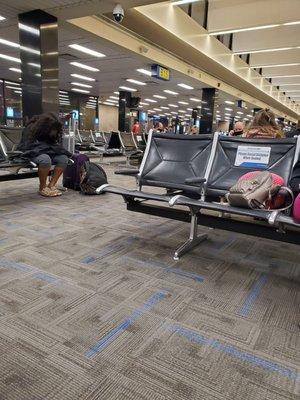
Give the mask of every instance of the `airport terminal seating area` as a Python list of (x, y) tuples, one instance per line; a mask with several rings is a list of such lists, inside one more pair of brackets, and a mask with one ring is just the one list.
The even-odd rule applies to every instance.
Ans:
[[(177, 261), (172, 260), (173, 250), (186, 239), (188, 224), (173, 219), (126, 211), (122, 196), (109, 193), (98, 196), (84, 196), (70, 190), (59, 198), (47, 200), (37, 195), (36, 178), (2, 184), (0, 199), (1, 217), (0, 227), (1, 275), (0, 296), (1, 312), (0, 319), (1, 355), (0, 399), (50, 399), (54, 400), (93, 399), (115, 399), (160, 400), (203, 399), (207, 400), (240, 398), (247, 399), (297, 399), (299, 395), (298, 351), (299, 323), (297, 297), (299, 281), (299, 265), (298, 246), (201, 226), (198, 234), (208, 234), (208, 239)], [(135, 190), (135, 181), (132, 176), (115, 175), (116, 165), (105, 165), (110, 185)], [(165, 189), (149, 187), (148, 192), (165, 196)]]

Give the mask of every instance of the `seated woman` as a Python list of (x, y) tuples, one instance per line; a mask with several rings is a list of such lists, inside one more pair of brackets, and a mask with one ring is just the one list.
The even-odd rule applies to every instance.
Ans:
[[(38, 165), (39, 187), (39, 192), (42, 196), (49, 197), (55, 197), (63, 194), (56, 187), (57, 182), (67, 165), (71, 153), (64, 149), (61, 144), (63, 131), (62, 124), (58, 119), (55, 114), (51, 113), (33, 117), (26, 126), (23, 132), (22, 139), (17, 149), (24, 152), (22, 155)], [(47, 178), (52, 164), (56, 165), (55, 166), (52, 176), (48, 185), (47, 184)]]
[(284, 136), (283, 132), (280, 129), (275, 120), (275, 114), (271, 110), (267, 109), (262, 109), (256, 113), (252, 122), (249, 128), (243, 135), (243, 137), (250, 138), (283, 138)]

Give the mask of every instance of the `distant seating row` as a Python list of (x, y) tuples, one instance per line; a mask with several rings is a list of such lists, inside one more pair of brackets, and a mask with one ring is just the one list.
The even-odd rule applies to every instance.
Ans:
[[(292, 218), (285, 213), (275, 210), (256, 210), (232, 207), (222, 201), (225, 195), (241, 176), (247, 172), (255, 170), (267, 170), (282, 176), (287, 185), (294, 165), (299, 158), (300, 146), (300, 138), (280, 139), (252, 139), (205, 135), (186, 136), (178, 135), (154, 134), (149, 137), (146, 150), (139, 170), (132, 169), (115, 172), (120, 174), (135, 176), (137, 180), (137, 190), (131, 190), (106, 184), (98, 188), (98, 193), (107, 192), (123, 196), (129, 210), (185, 221), (190, 220), (191, 224), (190, 236), (187, 242), (176, 251), (174, 258), (177, 259), (205, 239), (207, 235), (197, 235), (197, 224), (228, 230), (294, 243), (300, 243), (300, 225), (295, 223)], [(144, 190), (144, 186), (149, 186), (166, 189), (166, 193), (154, 192), (148, 192)], [(177, 207), (170, 209), (177, 205), (187, 207), (190, 213)], [(155, 202), (161, 202), (159, 207)], [(166, 203), (167, 207), (160, 205)]]
[(132, 161), (137, 161), (141, 160), (146, 144), (144, 137), (141, 135), (133, 135), (132, 133), (124, 132), (105, 132), (97, 131), (93, 132), (92, 130), (88, 131), (76, 130), (76, 148), (81, 151), (86, 151), (91, 152), (96, 151), (96, 154), (109, 155), (122, 155), (126, 156), (126, 164), (130, 166)]
[[(23, 179), (32, 178), (37, 176), (37, 165), (33, 162), (22, 159), (22, 152), (16, 150), (17, 146), (21, 140), (23, 128), (18, 128), (0, 127), (0, 171), (6, 171), (10, 173), (6, 174), (0, 174), (0, 181), (5, 181), (19, 179)], [(20, 173), (21, 170), (25, 170), (24, 172)]]

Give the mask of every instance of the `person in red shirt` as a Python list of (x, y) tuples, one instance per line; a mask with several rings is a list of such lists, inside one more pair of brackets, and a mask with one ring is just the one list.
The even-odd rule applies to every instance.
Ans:
[(140, 129), (141, 131), (140, 125), (138, 121), (139, 120), (135, 120), (135, 121), (132, 127), (132, 133), (135, 134), (140, 134)]

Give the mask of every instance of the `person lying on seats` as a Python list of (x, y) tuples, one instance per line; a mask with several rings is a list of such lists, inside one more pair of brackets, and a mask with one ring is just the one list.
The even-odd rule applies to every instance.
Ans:
[[(62, 124), (53, 112), (33, 117), (26, 126), (23, 131), (22, 138), (17, 150), (23, 151), (23, 157), (29, 159), (38, 165), (39, 187), (39, 192), (42, 196), (49, 197), (54, 197), (62, 195), (62, 192), (57, 189), (56, 186), (57, 182), (67, 165), (71, 154), (61, 146), (63, 130)], [(46, 181), (53, 163), (55, 166), (52, 176), (48, 185)]]

